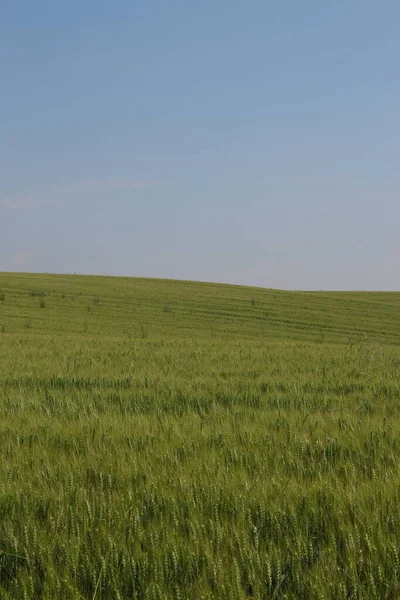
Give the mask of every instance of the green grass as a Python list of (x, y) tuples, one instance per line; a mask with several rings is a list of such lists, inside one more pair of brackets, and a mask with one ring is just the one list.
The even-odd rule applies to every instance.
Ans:
[(400, 293), (300, 293), (222, 285), (142, 279), (10, 274), (0, 274), (0, 599), (230, 599), (397, 599), (400, 595)]

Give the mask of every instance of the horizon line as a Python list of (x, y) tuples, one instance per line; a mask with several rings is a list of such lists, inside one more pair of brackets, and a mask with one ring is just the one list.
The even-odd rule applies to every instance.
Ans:
[(160, 281), (176, 283), (191, 283), (207, 285), (215, 285), (237, 287), (261, 290), (292, 293), (334, 293), (347, 294), (351, 293), (362, 294), (380, 293), (389, 294), (399, 294), (400, 290), (370, 289), (322, 289), (318, 288), (312, 289), (298, 288), (286, 289), (235, 283), (219, 281), (191, 279), (179, 279), (164, 277), (155, 277), (132, 275), (116, 275), (104, 273), (100, 274), (90, 273), (67, 272), (61, 273), (62, 272), (19, 271), (4, 271), (0, 270), (0, 275), (21, 275), (44, 276), (71, 277), (115, 278), (116, 279), (138, 279), (152, 281)]

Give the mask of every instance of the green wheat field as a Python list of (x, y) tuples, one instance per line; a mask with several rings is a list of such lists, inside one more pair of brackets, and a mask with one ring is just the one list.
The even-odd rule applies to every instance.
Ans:
[(289, 292), (225, 285), (145, 279), (0, 273), (0, 596), (1, 600), (50, 599), (120, 600), (359, 599), (400, 599), (400, 294)]

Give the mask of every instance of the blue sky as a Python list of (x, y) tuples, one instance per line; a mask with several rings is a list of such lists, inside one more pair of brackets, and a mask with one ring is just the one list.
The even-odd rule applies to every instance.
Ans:
[(318, 1), (171, 1), (59, 2), (0, 1), (0, 271), (71, 272), (207, 280), (291, 289), (400, 289), (400, 168), (400, 3), (391, 0), (326, 3)]

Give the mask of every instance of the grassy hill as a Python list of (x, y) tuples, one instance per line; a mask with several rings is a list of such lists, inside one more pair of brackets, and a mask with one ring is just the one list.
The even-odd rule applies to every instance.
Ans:
[(10, 333), (31, 331), (35, 334), (79, 334), (139, 338), (145, 336), (152, 338), (214, 338), (263, 340), (276, 339), (336, 342), (342, 343), (361, 334), (387, 344), (400, 344), (400, 293), (292, 292), (207, 283), (110, 277), (13, 274), (0, 273), (1, 325)]
[(14, 274), (0, 275), (0, 519), (0, 597), (7, 599), (201, 599), (286, 599), (395, 598), (400, 597), (400, 347), (400, 293), (301, 293), (202, 283), (119, 278)]

